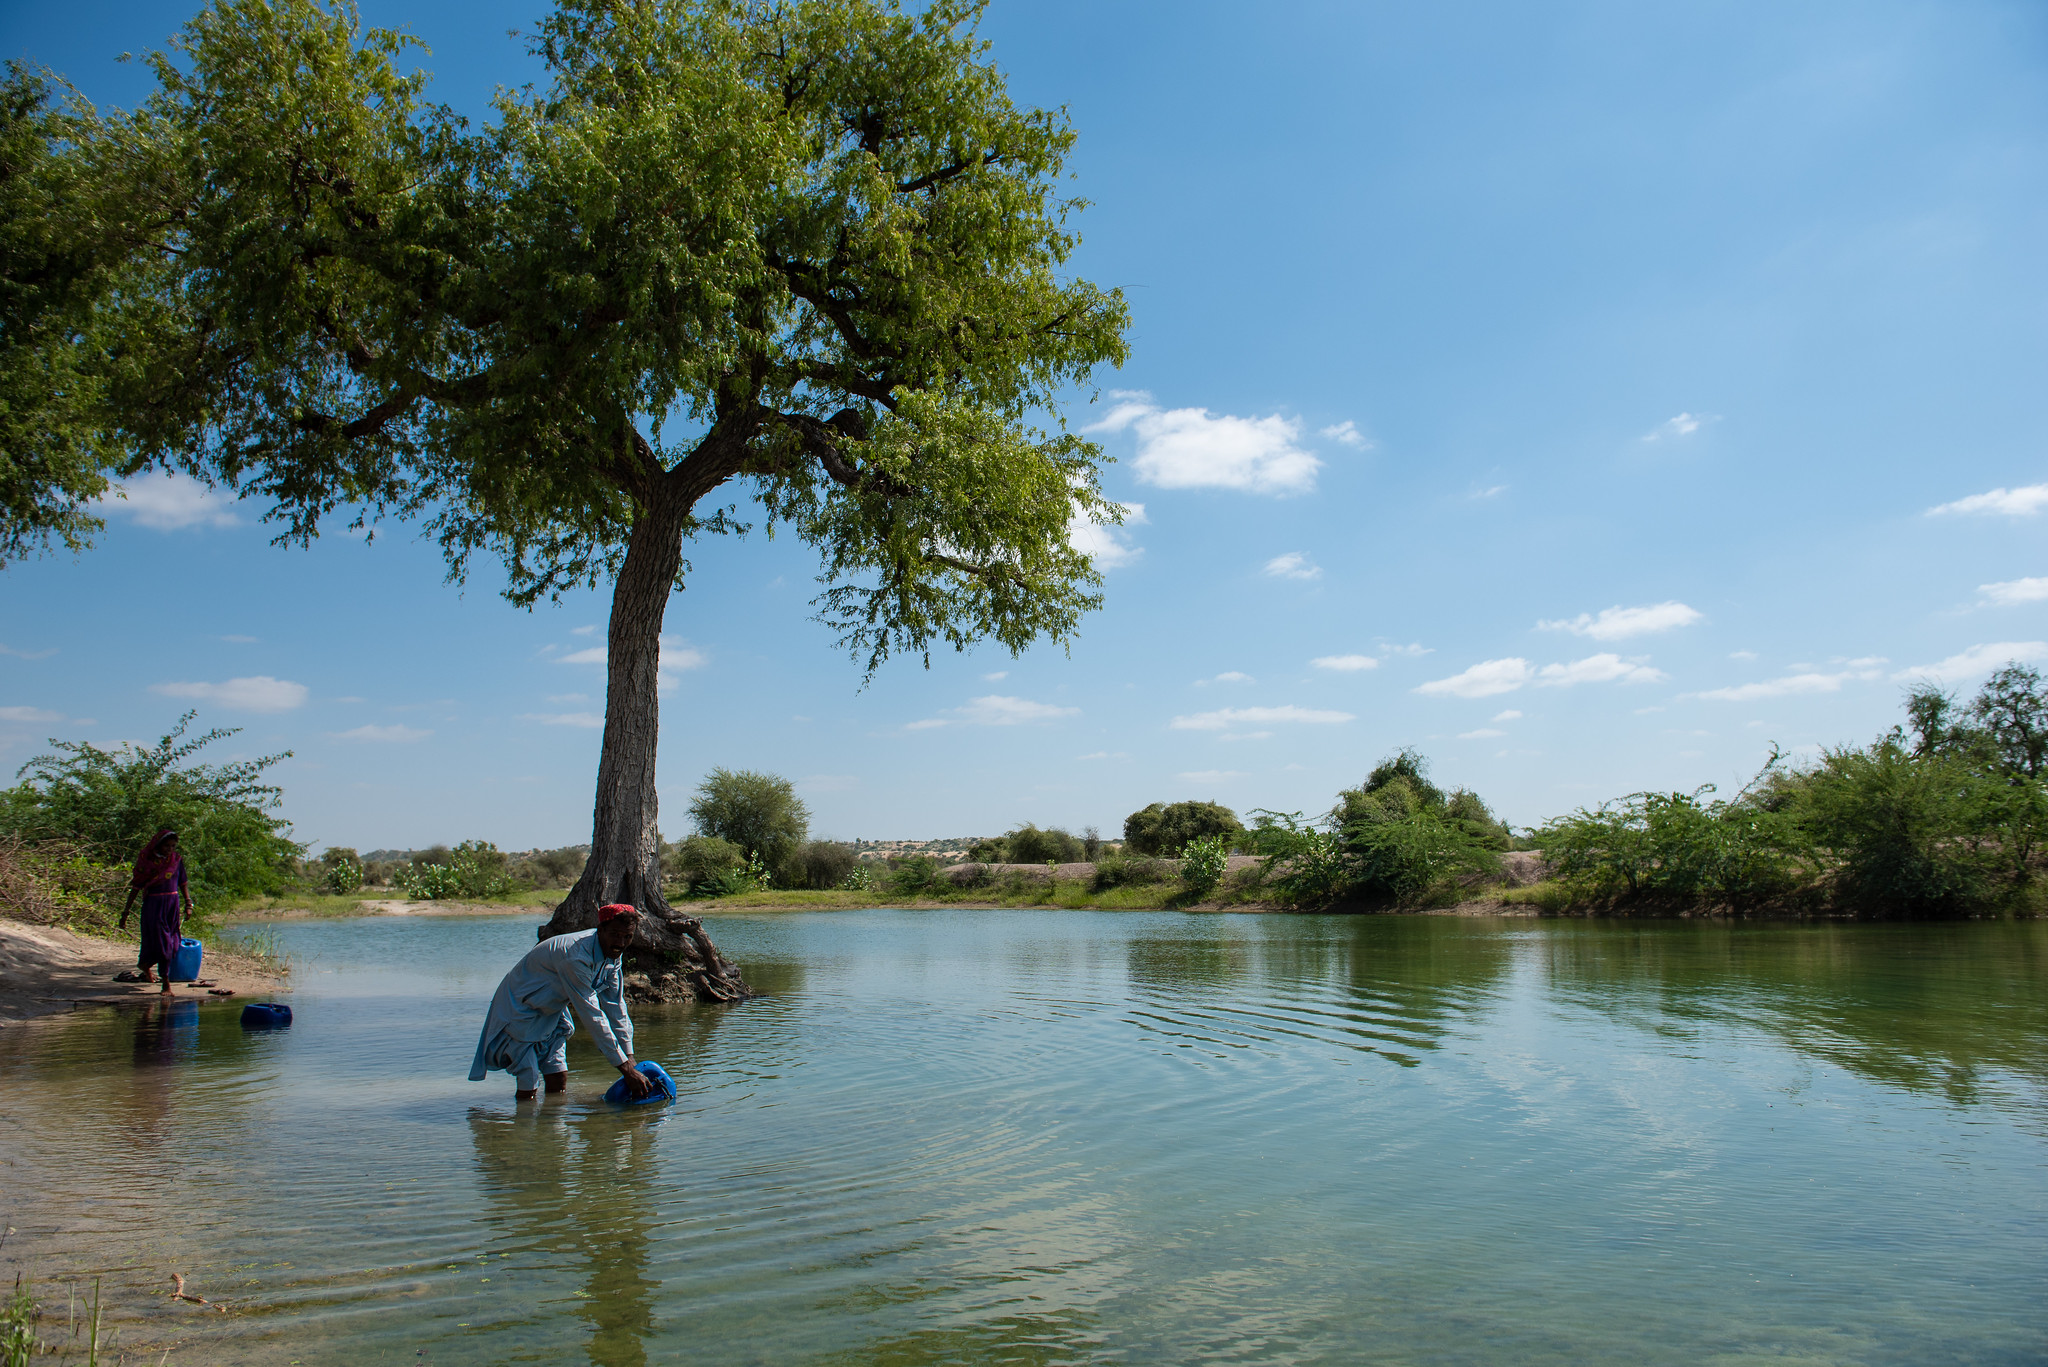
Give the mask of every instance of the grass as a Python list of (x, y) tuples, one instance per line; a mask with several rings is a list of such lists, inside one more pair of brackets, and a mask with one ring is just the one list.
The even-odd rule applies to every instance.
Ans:
[[(1067, 909), (1144, 910), (1174, 909), (1189, 905), (1184, 887), (1176, 882), (1120, 886), (1099, 892), (1081, 880), (1047, 880), (1012, 886), (997, 884), (980, 887), (945, 888), (916, 893), (790, 890), (771, 889), (677, 903), (679, 908), (712, 913), (727, 910), (818, 910), (893, 907), (1056, 907)], [(1198, 905), (1210, 907), (1267, 908), (1250, 890), (1225, 884)]]
[[(365, 888), (354, 893), (343, 895), (311, 891), (254, 897), (237, 904), (231, 914), (238, 917), (258, 917), (298, 913), (319, 917), (346, 917), (364, 915), (364, 903), (409, 900), (402, 889)], [(487, 899), (445, 899), (452, 905), (497, 906), (527, 906), (551, 909), (567, 894), (565, 889), (528, 889)]]
[(102, 1313), (100, 1281), (95, 1278), (88, 1316), (80, 1316), (81, 1307), (73, 1296), (68, 1333), (60, 1341), (46, 1342), (40, 1338), (43, 1315), (24, 1276), (18, 1273), (11, 1298), (0, 1302), (0, 1367), (31, 1367), (36, 1361), (78, 1361), (80, 1352), (87, 1367), (99, 1367), (102, 1348), (112, 1349), (112, 1341), (102, 1344)]

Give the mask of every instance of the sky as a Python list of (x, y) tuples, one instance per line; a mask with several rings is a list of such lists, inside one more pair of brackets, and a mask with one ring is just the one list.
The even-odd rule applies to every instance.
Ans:
[[(1131, 358), (1063, 412), (1111, 455), (1104, 488), (1132, 511), (1124, 528), (1086, 531), (1108, 594), (1073, 645), (891, 661), (870, 682), (811, 617), (816, 561), (790, 538), (702, 542), (667, 614), (659, 782), (665, 833), (684, 833), (689, 794), (712, 766), (766, 770), (795, 781), (820, 836), (891, 840), (996, 833), (1025, 821), (1114, 832), (1141, 805), (1190, 798), (1314, 815), (1403, 745), (1520, 826), (1642, 789), (1739, 791), (1775, 744), (1799, 758), (1881, 733), (1916, 682), (1968, 692), (2007, 659), (2048, 664), (2048, 9), (2026, 2), (1149, 4), (994, 1), (981, 28), (1020, 103), (1065, 107), (1079, 135), (1071, 187), (1090, 201), (1073, 270), (1131, 300)], [(274, 769), (298, 840), (368, 849), (480, 838), (514, 849), (587, 841), (604, 690), (602, 594), (516, 610), (488, 563), (459, 586), (409, 527), (281, 550), (257, 507), (156, 475), (110, 504), (97, 546), (0, 569), (0, 767), (11, 772), (56, 739), (154, 740), (190, 707), (200, 724), (242, 728), (208, 755), (293, 754)], [(0, 53), (51, 66), (102, 106), (137, 103), (147, 74), (117, 57), (161, 45), (191, 6), (80, 0), (0, 13)], [(361, 12), (426, 40), (436, 96), (481, 118), (493, 90), (540, 74), (510, 29), (534, 5), (371, 2)]]

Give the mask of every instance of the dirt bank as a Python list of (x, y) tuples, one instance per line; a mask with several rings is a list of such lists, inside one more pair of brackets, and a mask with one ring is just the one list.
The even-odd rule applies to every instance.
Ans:
[[(0, 920), (0, 1026), (85, 1005), (116, 1004), (154, 998), (161, 992), (158, 984), (116, 983), (112, 975), (135, 967), (137, 951), (133, 943), (78, 935), (66, 929)], [(207, 946), (202, 964), (202, 977), (240, 999), (259, 1000), (284, 987), (285, 977), (256, 960)], [(174, 997), (211, 1000), (206, 989), (173, 983)]]

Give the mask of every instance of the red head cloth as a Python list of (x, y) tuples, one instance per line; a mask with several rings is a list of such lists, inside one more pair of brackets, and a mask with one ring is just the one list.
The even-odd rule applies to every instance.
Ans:
[(627, 904), (606, 904), (600, 908), (598, 920), (601, 925), (619, 916), (638, 916), (637, 908)]
[(177, 851), (164, 848), (167, 842), (176, 838), (176, 832), (168, 827), (159, 830), (143, 849), (135, 861), (131, 878), (131, 887), (140, 889), (156, 882), (172, 870), (178, 859)]

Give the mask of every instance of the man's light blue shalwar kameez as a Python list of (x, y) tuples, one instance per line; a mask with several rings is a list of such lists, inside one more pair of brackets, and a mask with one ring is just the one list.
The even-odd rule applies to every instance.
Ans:
[(502, 980), (490, 1005), (469, 1078), (482, 1081), (491, 1069), (515, 1073), (519, 1091), (535, 1090), (542, 1074), (566, 1072), (566, 1044), (579, 1019), (607, 1060), (616, 1068), (632, 1056), (633, 1028), (623, 1001), (623, 976), (620, 961), (606, 957), (594, 929), (551, 937), (534, 946)]

